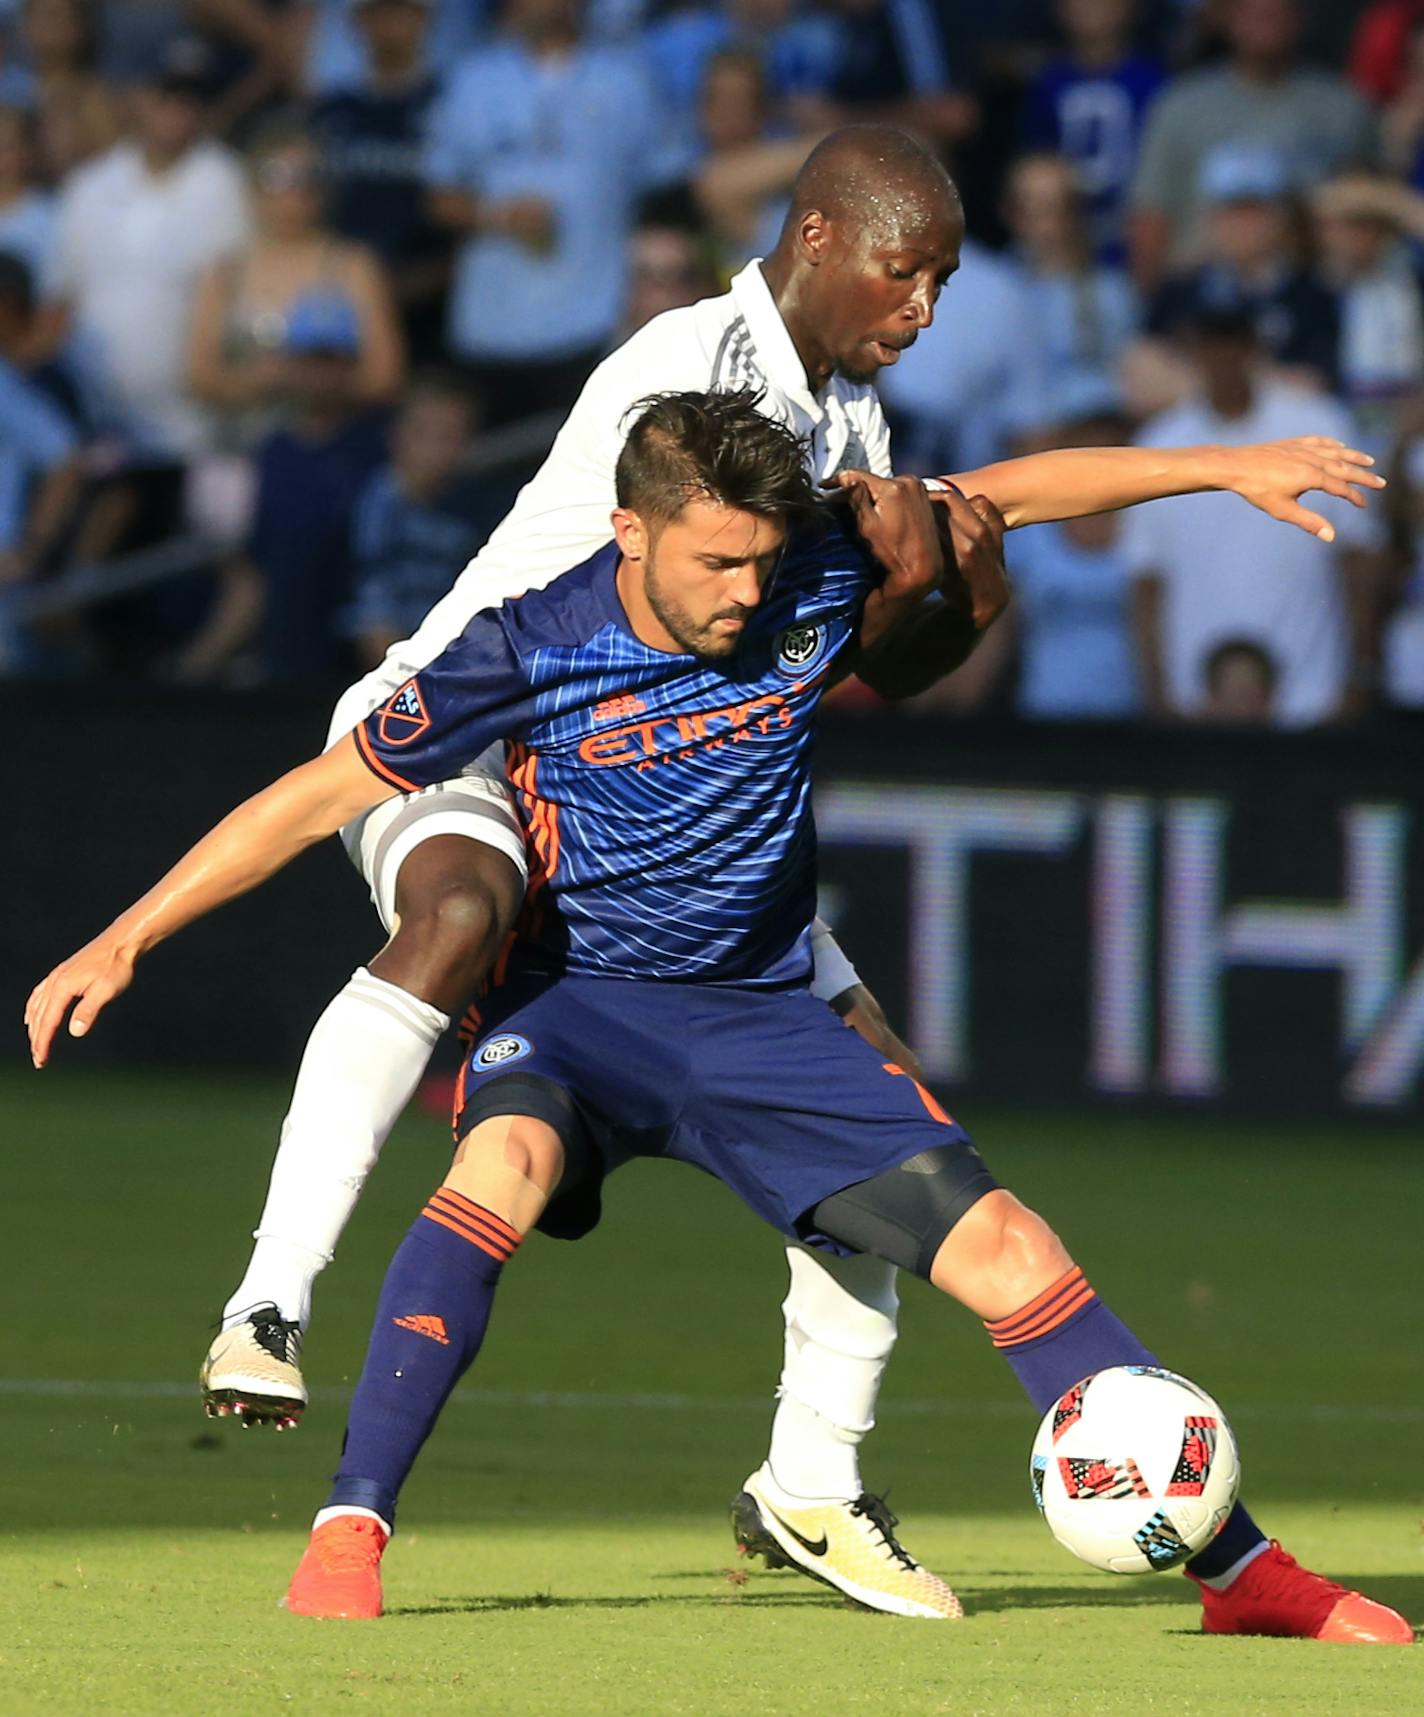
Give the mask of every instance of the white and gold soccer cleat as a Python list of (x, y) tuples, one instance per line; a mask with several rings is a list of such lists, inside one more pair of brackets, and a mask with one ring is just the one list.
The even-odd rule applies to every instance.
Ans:
[(963, 1616), (963, 1605), (945, 1582), (916, 1562), (895, 1537), (896, 1518), (881, 1499), (866, 1492), (854, 1500), (799, 1501), (791, 1508), (764, 1466), (751, 1476), (732, 1506), (732, 1522), (741, 1554), (762, 1555), (768, 1568), (791, 1567), (835, 1588), (857, 1604), (878, 1611), (926, 1619), (957, 1619)]
[(198, 1377), (206, 1414), (210, 1417), (237, 1416), (245, 1427), (272, 1423), (279, 1430), (296, 1427), (309, 1399), (300, 1368), (301, 1328), (296, 1322), (283, 1319), (275, 1304), (256, 1307), (240, 1323), (219, 1332), (211, 1343)]

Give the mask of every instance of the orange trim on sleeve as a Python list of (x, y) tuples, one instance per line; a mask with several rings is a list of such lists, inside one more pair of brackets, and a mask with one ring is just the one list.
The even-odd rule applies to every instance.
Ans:
[(401, 776), (391, 769), (377, 756), (372, 748), (363, 721), (356, 726), (353, 732), (358, 752), (369, 769), (380, 778), (406, 792), (415, 792), (420, 790), (419, 784), (414, 783)]

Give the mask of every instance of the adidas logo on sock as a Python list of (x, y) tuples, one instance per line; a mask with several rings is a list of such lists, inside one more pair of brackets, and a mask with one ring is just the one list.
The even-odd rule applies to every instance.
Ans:
[(416, 1314), (392, 1319), (395, 1325), (431, 1339), (442, 1345), (450, 1345), (450, 1339), (442, 1318), (436, 1315)]

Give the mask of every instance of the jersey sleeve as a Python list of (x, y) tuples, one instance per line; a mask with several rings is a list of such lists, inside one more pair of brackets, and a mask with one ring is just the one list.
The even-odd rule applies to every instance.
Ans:
[(354, 739), (363, 761), (380, 779), (404, 791), (414, 791), (456, 777), (495, 741), (517, 736), (533, 712), (533, 692), (528, 670), (506, 631), (504, 610), (484, 610), (474, 615), (458, 638), (439, 656), (409, 679), (354, 729)]

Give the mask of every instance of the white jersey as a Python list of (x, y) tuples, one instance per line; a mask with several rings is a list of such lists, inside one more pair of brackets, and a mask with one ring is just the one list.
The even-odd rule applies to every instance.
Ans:
[(763, 412), (810, 439), (812, 474), (820, 482), (851, 466), (890, 476), (889, 429), (873, 388), (833, 377), (819, 395), (810, 392), (804, 368), (756, 260), (735, 277), (729, 293), (662, 314), (602, 361), (590, 377), (538, 473), (520, 493), (511, 511), (410, 638), (392, 645), (382, 664), (344, 693), (334, 713), (328, 744), (346, 732), (449, 645), (475, 613), (550, 582), (610, 541), (616, 466), (632, 407), (649, 393), (754, 387), (763, 390)]

